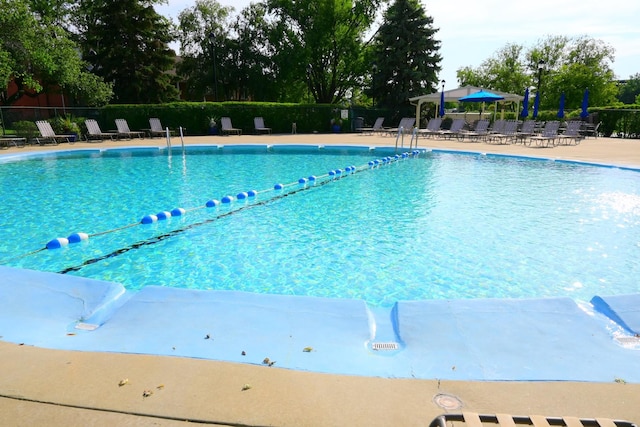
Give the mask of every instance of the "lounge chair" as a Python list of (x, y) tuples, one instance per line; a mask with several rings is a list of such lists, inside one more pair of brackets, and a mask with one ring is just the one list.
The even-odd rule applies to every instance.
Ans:
[(429, 120), (425, 129), (418, 129), (418, 135), (426, 136), (427, 137), (432, 136), (440, 132), (441, 128), (442, 120), (442, 118), (433, 118)]
[(40, 133), (40, 137), (35, 138), (38, 144), (43, 145), (49, 143), (57, 145), (61, 142), (71, 142), (71, 138), (75, 138), (75, 135), (62, 135), (56, 134), (48, 121), (37, 121), (35, 122), (37, 126)]
[(523, 123), (519, 131), (516, 132), (514, 141), (517, 143), (521, 142), (524, 146), (525, 141), (529, 139), (530, 137), (534, 135), (536, 124), (535, 120), (527, 120), (523, 122)]
[(550, 121), (546, 122), (541, 134), (530, 137), (528, 141), (530, 145), (534, 140), (537, 146), (542, 147), (542, 146), (549, 147), (554, 146), (558, 137), (559, 121)]
[(600, 418), (591, 419), (587, 418), (565, 417), (547, 417), (538, 415), (522, 416), (503, 414), (479, 414), (471, 412), (444, 414), (437, 417), (430, 423), (429, 427), (447, 427), (465, 425), (469, 427), (481, 427), (489, 425), (494, 425), (502, 427), (530, 426), (539, 427), (548, 427), (552, 426), (567, 427), (637, 427), (637, 425), (629, 421)]
[(221, 124), (222, 128), (221, 131), (223, 135), (228, 135), (234, 133), (232, 134), (242, 135), (242, 130), (238, 128), (234, 128), (232, 125), (231, 119), (228, 117), (222, 117), (221, 120)]
[(366, 128), (366, 127), (356, 129), (357, 132), (366, 133), (373, 133), (378, 132), (383, 130), (384, 117), (378, 117), (375, 122), (373, 126), (371, 127)]
[(505, 144), (509, 144), (513, 139), (514, 141), (517, 132), (518, 122), (514, 120), (505, 121), (502, 127), (502, 131), (499, 133), (490, 133), (486, 138), (486, 142), (492, 143)]
[(0, 148), (5, 148), (7, 149), (12, 145), (16, 147), (23, 147), (25, 146), (27, 141), (25, 137), (19, 137), (4, 136), (0, 137)]
[(488, 127), (489, 129), (489, 120), (485, 119), (477, 121), (475, 126), (473, 130), (469, 131), (463, 131), (458, 134), (460, 138), (459, 139), (469, 138), (471, 140), (475, 142), (479, 141), (484, 138), (489, 134)]
[(557, 140), (558, 144), (562, 144), (569, 145), (573, 142), (577, 146), (584, 137), (581, 131), (582, 125), (582, 121), (569, 121), (564, 132), (558, 135)]
[[(150, 138), (157, 136), (162, 137), (166, 135), (166, 129), (163, 127), (159, 118), (149, 118), (149, 122), (150, 128), (146, 130)], [(174, 135), (176, 131), (170, 130), (170, 135)]]
[(132, 137), (144, 138), (144, 132), (140, 131), (131, 131), (129, 127), (128, 123), (126, 119), (115, 119), (117, 129), (117, 133), (119, 137), (134, 138)]
[(458, 137), (463, 130), (466, 123), (465, 119), (461, 118), (457, 118), (452, 121), (449, 129), (441, 129), (438, 133), (439, 137), (448, 138)]
[(255, 132), (258, 134), (262, 133), (266, 133), (271, 134), (272, 129), (268, 127), (265, 126), (263, 117), (254, 117), (254, 122)]
[(397, 128), (384, 129), (390, 135), (396, 134), (401, 131), (405, 134), (412, 132), (415, 122), (415, 118), (411, 117), (402, 118)]
[(102, 141), (106, 139), (114, 140), (118, 138), (118, 134), (114, 132), (102, 132), (102, 131), (97, 121), (93, 119), (85, 119), (85, 125), (87, 129), (87, 133), (85, 137), (87, 141), (98, 140)]

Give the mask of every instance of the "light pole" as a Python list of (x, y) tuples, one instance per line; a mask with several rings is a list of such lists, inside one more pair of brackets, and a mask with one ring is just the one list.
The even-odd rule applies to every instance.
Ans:
[(537, 64), (538, 70), (537, 86), (536, 97), (539, 97), (541, 93), (541, 84), (542, 72), (544, 68), (545, 64), (545, 60), (540, 59)]
[(217, 75), (216, 58), (215, 39), (215, 35), (212, 31), (209, 35), (210, 45), (211, 43), (212, 55), (213, 64), (214, 86), (214, 102), (218, 101), (217, 84)]

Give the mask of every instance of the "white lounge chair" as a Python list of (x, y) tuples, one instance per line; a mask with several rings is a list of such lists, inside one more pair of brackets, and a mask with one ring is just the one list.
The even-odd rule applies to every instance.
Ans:
[[(149, 118), (150, 129), (147, 130), (150, 137), (159, 136), (161, 137), (166, 136), (166, 129), (161, 123), (160, 118)], [(175, 130), (169, 129), (170, 136), (174, 136), (177, 132)], [(184, 132), (184, 128), (180, 128), (183, 130)]]
[(41, 120), (43, 121), (37, 121), (35, 122), (37, 126), (40, 133), (40, 137), (35, 138), (38, 144), (43, 145), (50, 143), (56, 145), (61, 142), (71, 142), (71, 138), (76, 136), (72, 135), (62, 135), (56, 134), (48, 121)]
[(117, 129), (118, 136), (129, 138), (137, 137), (140, 138), (144, 138), (144, 132), (140, 131), (131, 131), (127, 122), (126, 119), (116, 119), (115, 121)]
[(87, 141), (98, 140), (102, 141), (106, 139), (115, 140), (118, 136), (118, 134), (114, 132), (102, 132), (102, 131), (97, 121), (93, 119), (85, 119), (85, 125), (87, 129), (87, 133), (85, 137)]
[(265, 126), (263, 117), (256, 117), (255, 116), (254, 121), (255, 132), (258, 134), (262, 133), (266, 133), (271, 134), (272, 129), (268, 127)]

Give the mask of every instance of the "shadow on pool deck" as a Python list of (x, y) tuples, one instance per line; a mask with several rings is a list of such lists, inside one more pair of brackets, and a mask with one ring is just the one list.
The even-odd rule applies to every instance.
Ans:
[[(437, 301), (399, 303), (393, 311), (369, 313), (361, 301), (268, 296), (222, 292), (183, 292), (154, 287), (132, 296), (115, 284), (0, 267), (0, 358), (4, 370), (0, 380), (0, 420), (12, 425), (183, 425), (185, 420), (225, 425), (381, 425), (425, 426), (439, 413), (460, 411), (612, 418), (640, 421), (639, 351), (624, 348), (614, 340), (608, 328), (615, 320), (629, 337), (638, 331), (638, 296), (594, 299), (594, 306), (604, 314), (590, 315), (568, 299)], [(376, 352), (370, 348), (378, 333), (399, 343), (398, 351)], [(434, 403), (438, 394), (451, 395), (461, 402), (461, 408), (443, 408)], [(102, 326), (92, 331), (75, 328), (92, 322)], [(374, 322), (395, 330), (374, 331)], [(276, 362), (272, 367), (262, 364), (266, 357)]]

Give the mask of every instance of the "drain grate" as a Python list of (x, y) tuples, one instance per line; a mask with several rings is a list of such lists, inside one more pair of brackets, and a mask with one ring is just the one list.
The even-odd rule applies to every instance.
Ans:
[(396, 350), (399, 348), (398, 344), (394, 342), (381, 342), (377, 343), (372, 343), (372, 349), (375, 350), (384, 350), (382, 351)]

